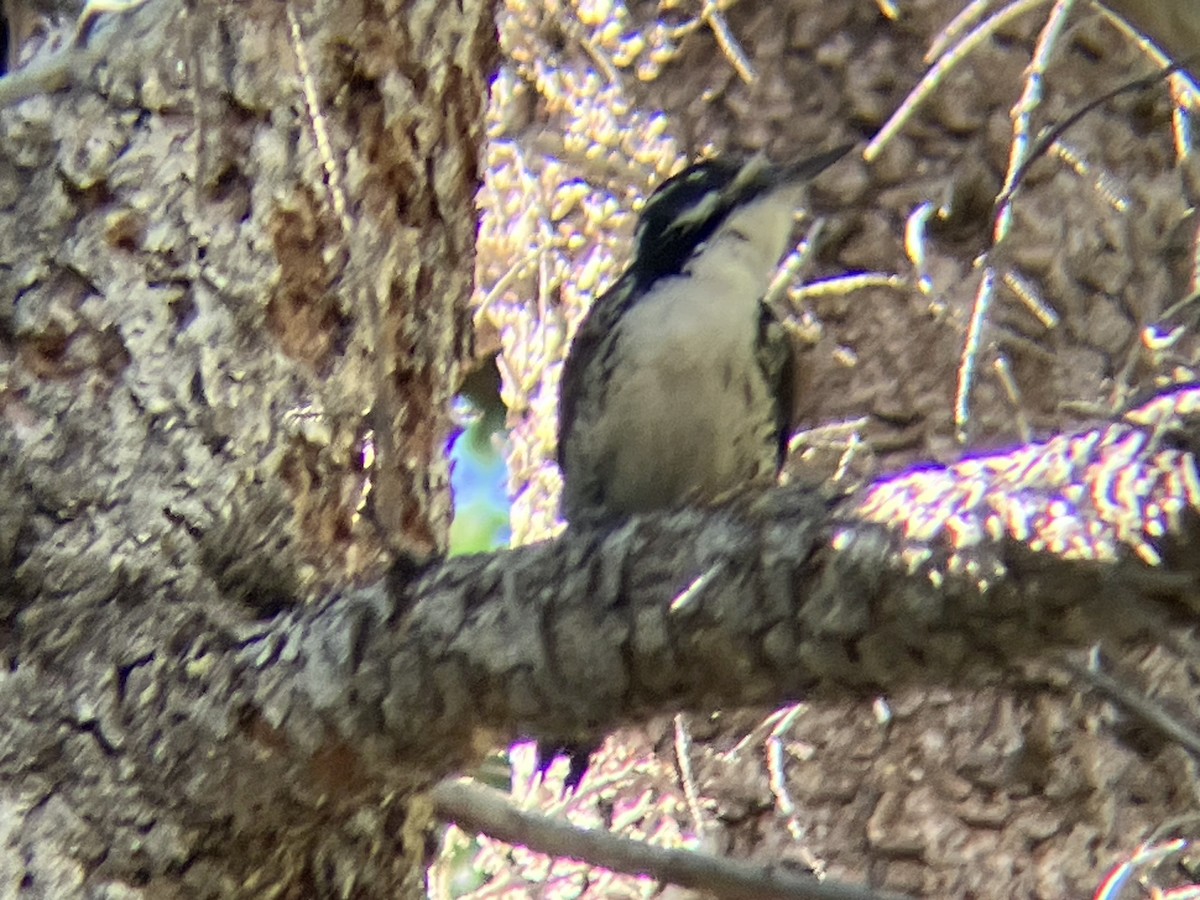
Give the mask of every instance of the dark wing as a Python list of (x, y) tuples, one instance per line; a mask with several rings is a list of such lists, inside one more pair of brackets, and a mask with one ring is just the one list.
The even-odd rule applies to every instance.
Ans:
[(775, 436), (777, 449), (777, 472), (782, 469), (787, 456), (789, 443), (795, 424), (795, 383), (796, 361), (795, 349), (791, 338), (783, 324), (766, 304), (761, 304), (758, 340), (756, 351), (757, 360), (774, 401)]
[(563, 475), (567, 478), (566, 445), (575, 425), (580, 401), (587, 394), (604, 390), (611, 365), (607, 357), (611, 355), (615, 327), (635, 296), (635, 280), (627, 272), (591, 306), (578, 328), (574, 337), (561, 375), (558, 411), (557, 442), (557, 460)]

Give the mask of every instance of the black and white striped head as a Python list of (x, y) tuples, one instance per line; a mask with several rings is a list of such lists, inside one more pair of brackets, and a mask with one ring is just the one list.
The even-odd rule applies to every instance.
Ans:
[(652, 193), (640, 215), (635, 237), (635, 254), (630, 270), (643, 285), (680, 273), (691, 256), (738, 212), (773, 194), (784, 190), (792, 192), (841, 158), (852, 148), (846, 145), (810, 158), (783, 165), (771, 164), (761, 153), (747, 159), (723, 157), (700, 161), (668, 179)]

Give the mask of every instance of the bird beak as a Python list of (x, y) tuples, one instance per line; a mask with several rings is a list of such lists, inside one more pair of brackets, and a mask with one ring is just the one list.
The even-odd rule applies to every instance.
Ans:
[(757, 181), (764, 180), (776, 187), (796, 187), (811, 180), (846, 155), (856, 145), (846, 144), (815, 156), (776, 166), (771, 163), (763, 152), (758, 152), (743, 164), (730, 186), (729, 191), (735, 195), (744, 187)]
[(846, 144), (836, 148), (805, 159), (780, 166), (780, 182), (787, 183), (807, 182), (818, 176), (823, 171), (846, 156), (856, 145)]

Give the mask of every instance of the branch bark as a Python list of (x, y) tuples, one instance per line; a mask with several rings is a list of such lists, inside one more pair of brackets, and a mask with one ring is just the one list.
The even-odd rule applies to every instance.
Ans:
[[(491, 555), (450, 560), (397, 595), (379, 584), (281, 622), (245, 652), (271, 638), (295, 648), (294, 670), (258, 703), (266, 719), (297, 743), (320, 732), (359, 749), (363, 763), (383, 773), (405, 758), (444, 773), (465, 762), (462, 749), (516, 736), (582, 740), (626, 722), (678, 710), (702, 711), (823, 696), (862, 697), (911, 685), (981, 683), (1027, 660), (1053, 660), (1062, 649), (1156, 634), (1196, 613), (1192, 591), (1198, 572), (1186, 549), (1195, 539), (1196, 474), (1192, 453), (1154, 445), (1149, 412), (1131, 414), (1148, 424), (1125, 423), (879, 484), (862, 496), (832, 504), (803, 486), (782, 488), (717, 509), (643, 517), (608, 532), (567, 533), (556, 541)], [(1178, 414), (1199, 396), (1185, 389), (1146, 407)], [(909, 495), (908, 506), (893, 508), (890, 524), (875, 523), (886, 490)], [(1137, 510), (1104, 495), (1117, 489), (1117, 479), (1138, 481)], [(997, 512), (1010, 502), (1023, 506), (1025, 520), (1010, 519), (1012, 533), (995, 532)], [(974, 509), (930, 488), (938, 481), (977, 500)], [(1143, 515), (1175, 507), (1166, 530)], [(1137, 548), (1153, 549), (1159, 564), (1146, 565)], [(913, 477), (926, 481), (925, 496), (911, 486)], [(1090, 545), (1072, 539), (1075, 530), (1090, 536)], [(304, 725), (296, 732), (282, 710)]]
[[(382, 796), (406, 806), (437, 777), (470, 765), (484, 749), (517, 735), (579, 738), (661, 712), (737, 706), (996, 679), (1022, 660), (1052, 659), (1064, 648), (1161, 633), (1166, 624), (1195, 615), (1195, 460), (1191, 453), (1152, 441), (1154, 409), (1185, 429), (1199, 394), (1185, 389), (1159, 399), (1121, 424), (1003, 455), (903, 477), (836, 505), (800, 486), (742, 498), (721, 509), (644, 517), (609, 532), (569, 533), (554, 541), (513, 551), (447, 561), (410, 585), (375, 584), (260, 623), (206, 620), (195, 610), (179, 610), (172, 644), (147, 648), (137, 628), (140, 609), (129, 590), (117, 592), (104, 631), (119, 665), (95, 693), (59, 698), (58, 721), (93, 753), (165, 762), (159, 782), (180, 821), (228, 824), (224, 840), (257, 850), (280, 838), (278, 815), (259, 821), (253, 809), (287, 810), (288, 842)], [(1044, 537), (1083, 524), (1095, 536), (1106, 526), (1102, 509), (1060, 509), (1064, 495), (1102, 500), (1111, 476), (1141, 480), (1145, 502), (1176, 507), (1171, 527), (1153, 541), (1161, 563), (1150, 567), (1131, 551), (1105, 544), (1045, 546)], [(865, 521), (878, 510), (879, 491), (911, 488), (905, 479), (950, 477), (978, 502), (915, 539), (905, 534), (915, 522), (936, 523), (945, 492), (914, 498), (893, 526)], [(973, 514), (985, 521), (1005, 498), (1045, 511), (1044, 528), (963, 541)], [(1107, 520), (1123, 522), (1126, 548), (1143, 538), (1126, 508)], [(992, 490), (978, 493), (964, 478), (967, 470), (993, 472)], [(1020, 461), (1020, 493), (996, 492)], [(421, 825), (396, 823), (411, 850)], [(1068, 447), (1089, 448), (1063, 467)], [(1157, 485), (1175, 485), (1180, 494), (1162, 496)]]

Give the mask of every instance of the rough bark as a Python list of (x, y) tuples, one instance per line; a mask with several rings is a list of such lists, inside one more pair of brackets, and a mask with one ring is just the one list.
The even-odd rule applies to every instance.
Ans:
[(0, 546), (4, 659), (3, 881), (26, 896), (66, 897), (90, 891), (222, 896), (382, 895), (419, 884), (423, 837), (403, 830), (404, 812), (383, 789), (355, 814), (329, 801), (319, 771), (337, 777), (336, 753), (305, 774), (270, 761), (271, 730), (239, 705), (212, 665), (264, 617), (380, 567), (383, 545), (418, 559), (444, 547), (449, 508), (444, 451), (457, 366), (464, 359), (482, 109), (495, 52), (491, 6), (481, 3), (180, 4), (153, 0), (135, 13), (97, 23), (89, 41), (108, 50), (61, 75), (71, 90), (30, 98), (0, 115)]

